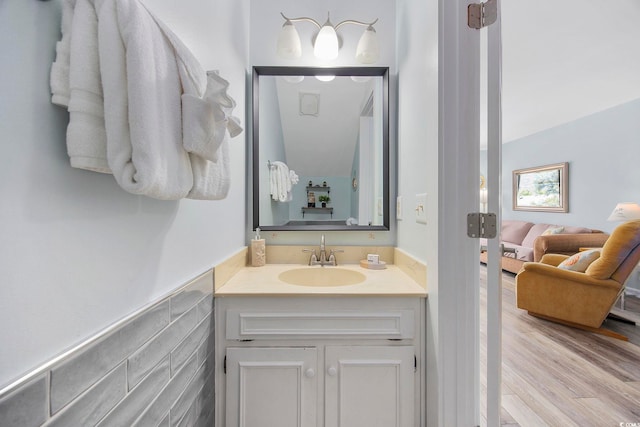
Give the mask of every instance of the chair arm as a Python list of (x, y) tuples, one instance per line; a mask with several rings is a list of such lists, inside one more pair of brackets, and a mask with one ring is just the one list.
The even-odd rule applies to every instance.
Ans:
[(556, 266), (556, 267), (562, 262), (568, 258), (569, 258), (569, 255), (566, 255), (550, 253), (548, 254), (543, 255), (539, 262), (549, 265)]
[(612, 279), (597, 279), (584, 273), (562, 269), (555, 266), (541, 263), (531, 262), (525, 262), (519, 274), (524, 272), (534, 274), (538, 274), (544, 276), (548, 276), (550, 280), (565, 280), (582, 284), (616, 289), (620, 288), (621, 284)]
[(544, 254), (550, 253), (554, 253), (570, 255), (579, 252), (581, 247), (602, 247), (606, 241), (609, 235), (605, 233), (578, 233), (574, 234), (562, 234), (539, 236), (534, 241), (534, 261), (538, 262)]

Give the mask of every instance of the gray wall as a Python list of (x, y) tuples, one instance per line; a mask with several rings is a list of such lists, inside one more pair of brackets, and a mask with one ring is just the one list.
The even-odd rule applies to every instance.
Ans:
[[(606, 221), (617, 203), (626, 201), (640, 203), (640, 169), (637, 164), (640, 154), (640, 99), (583, 118), (503, 145), (502, 179), (503, 191), (503, 219), (513, 219), (562, 225), (583, 226), (610, 232), (621, 223)], [(569, 213), (548, 213), (517, 211), (512, 210), (512, 170), (545, 165), (561, 162), (569, 162)], [(640, 271), (636, 270), (626, 283), (628, 292), (633, 292), (629, 288), (640, 289)], [(481, 151), (481, 165), (486, 165), (486, 151)]]
[[(610, 109), (503, 145), (502, 179), (503, 191), (503, 219), (516, 219), (529, 221), (589, 227), (609, 232), (620, 223), (606, 221), (617, 202), (629, 201), (640, 203), (640, 169), (637, 164), (640, 157), (640, 99)], [(512, 207), (512, 170), (561, 162), (569, 162), (569, 213), (549, 213), (514, 211)], [(486, 151), (482, 151), (482, 165), (486, 159)]]
[(287, 223), (290, 218), (290, 202), (279, 202), (273, 201), (270, 195), (270, 170), (267, 162), (279, 161), (287, 163), (283, 137), (276, 83), (276, 79), (262, 79), (260, 90), (261, 94), (260, 113), (260, 137), (269, 143), (260, 145), (259, 159), (260, 163), (259, 170), (260, 182), (268, 185), (260, 190), (260, 224), (279, 225)]
[[(125, 193), (111, 176), (71, 168), (66, 154), (65, 133), (68, 117), (65, 110), (50, 103), (49, 71), (60, 34), (61, 0), (3, 0), (0, 4), (0, 134), (2, 141), (0, 160), (0, 184), (2, 199), (0, 206), (0, 325), (0, 389), (40, 365), (163, 296), (235, 253), (245, 242), (245, 133), (231, 141), (231, 190), (227, 199), (220, 201), (160, 201)], [(238, 103), (236, 112), (244, 121), (245, 101), (245, 71), (247, 67), (248, 1), (224, 0), (213, 2), (206, 0), (154, 0), (148, 4), (182, 39), (206, 69), (218, 69), (230, 82), (230, 94)]]

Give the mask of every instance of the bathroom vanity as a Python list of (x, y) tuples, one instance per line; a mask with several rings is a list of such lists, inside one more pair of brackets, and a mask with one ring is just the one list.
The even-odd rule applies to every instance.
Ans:
[[(216, 426), (318, 426), (393, 426), (414, 427), (422, 424), (421, 398), (424, 394), (424, 353), (423, 330), (426, 291), (395, 266), (376, 271), (364, 269), (357, 265), (331, 267), (268, 264), (260, 268), (243, 268), (216, 292), (215, 306), (216, 336)], [(315, 275), (331, 269), (337, 271), (330, 283), (298, 285), (285, 282), (281, 277), (291, 281), (305, 280), (306, 270)], [(364, 278), (359, 283), (340, 285), (341, 277), (350, 277), (353, 282), (353, 274), (362, 274)], [(297, 269), (302, 273), (284, 274)], [(341, 270), (353, 272), (343, 276)]]

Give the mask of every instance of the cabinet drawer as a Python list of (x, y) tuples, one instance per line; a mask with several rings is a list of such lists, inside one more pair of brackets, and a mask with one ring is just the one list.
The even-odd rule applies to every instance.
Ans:
[(271, 339), (301, 339), (314, 337), (403, 339), (414, 339), (415, 312), (411, 310), (383, 311), (333, 312), (285, 312), (253, 311), (229, 309), (226, 316), (226, 338), (230, 340)]

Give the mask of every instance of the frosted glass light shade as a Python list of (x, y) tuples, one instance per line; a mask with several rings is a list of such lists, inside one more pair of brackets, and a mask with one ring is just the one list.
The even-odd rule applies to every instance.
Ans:
[(321, 29), (316, 38), (314, 46), (314, 56), (319, 59), (332, 60), (338, 57), (339, 44), (337, 35), (335, 30), (331, 24), (328, 21)]
[(640, 207), (637, 203), (627, 202), (618, 203), (611, 214), (607, 220), (610, 221), (625, 221), (629, 220), (640, 219)]
[(300, 58), (302, 54), (301, 49), (301, 43), (299, 35), (295, 27), (288, 19), (283, 25), (278, 37), (277, 46), (277, 55), (282, 58), (287, 59), (295, 59)]
[(370, 64), (374, 63), (379, 59), (380, 51), (378, 39), (375, 30), (372, 26), (368, 26), (359, 40), (356, 51), (356, 59), (359, 63), (366, 64)]
[(335, 79), (335, 75), (315, 75), (316, 79), (323, 82), (327, 82), (331, 81)]

